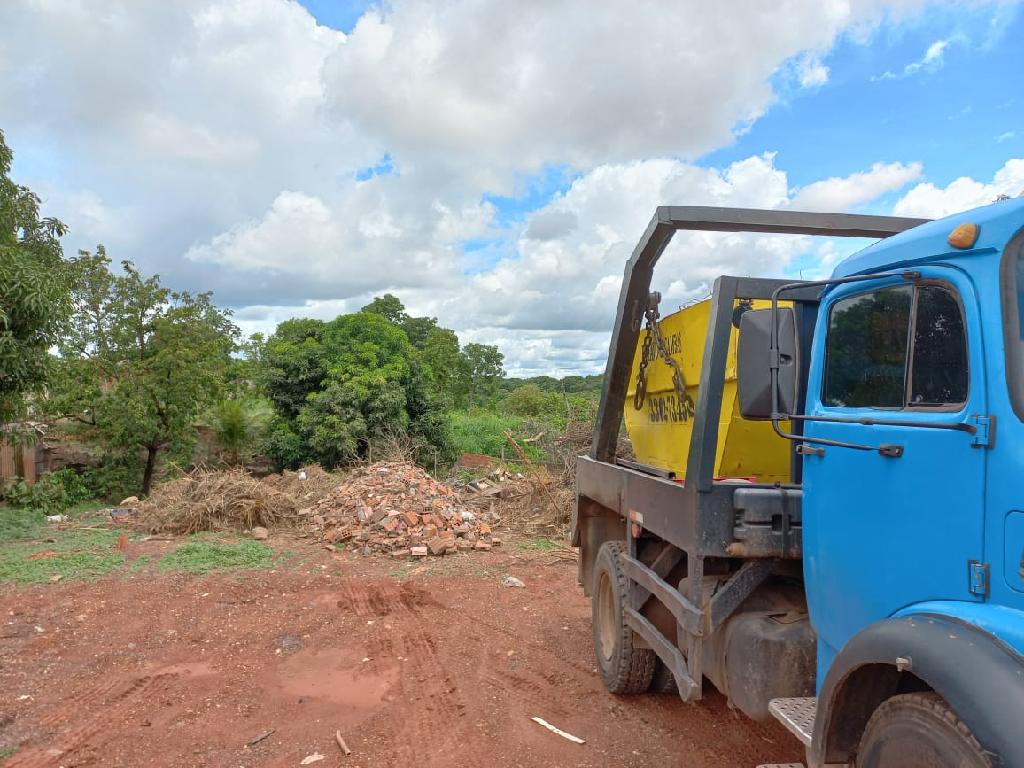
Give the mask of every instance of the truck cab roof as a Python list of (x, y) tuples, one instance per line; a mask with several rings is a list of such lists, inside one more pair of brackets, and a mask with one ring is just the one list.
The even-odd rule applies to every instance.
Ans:
[[(1001, 251), (1024, 224), (1024, 198), (1015, 198), (970, 210), (930, 222), (877, 242), (842, 261), (835, 269), (833, 277), (838, 278), (910, 266), (953, 256), (961, 257), (975, 253)], [(959, 250), (949, 245), (947, 238), (954, 228), (967, 221), (980, 227), (979, 239), (969, 250)]]

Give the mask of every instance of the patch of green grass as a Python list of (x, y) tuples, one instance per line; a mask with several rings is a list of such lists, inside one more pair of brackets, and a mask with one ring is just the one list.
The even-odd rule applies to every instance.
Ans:
[[(525, 420), (521, 417), (488, 411), (458, 412), (450, 413), (451, 435), (457, 453), (474, 453), (497, 457), (501, 457), (504, 453), (509, 456), (514, 456), (514, 451), (508, 444), (504, 435), (506, 429), (517, 435)], [(520, 443), (529, 458), (536, 460), (543, 459), (543, 454), (535, 445)]]
[(125, 561), (123, 554), (115, 549), (116, 542), (122, 531), (106, 527), (107, 517), (95, 514), (98, 504), (84, 504), (69, 510), (72, 525), (63, 527), (46, 523), (44, 516), (13, 509), (0, 510), (0, 582), (11, 582), (25, 584), (58, 580), (94, 577), (108, 573), (123, 566)]
[(0, 760), (5, 760), (10, 757), (14, 755), (17, 751), (17, 747), (9, 747), (0, 749)]
[(134, 560), (128, 567), (128, 573), (136, 573), (149, 565), (152, 559), (151, 555), (147, 554), (143, 554)]
[(554, 550), (558, 545), (553, 541), (547, 538), (539, 537), (517, 543), (517, 548), (521, 550), (529, 551), (546, 552)]
[[(11, 545), (0, 549), (0, 582), (5, 581), (26, 584), (50, 581), (56, 576), (66, 579), (83, 578), (103, 575), (124, 565), (124, 556), (118, 552), (60, 550), (55, 544), (48, 549), (35, 545)], [(42, 553), (42, 556), (31, 558)]]
[(162, 558), (157, 565), (161, 571), (180, 571), (196, 574), (204, 574), (214, 571), (264, 568), (273, 564), (273, 552), (271, 548), (257, 541), (247, 540), (232, 542), (221, 542), (206, 540), (199, 538), (182, 545)]
[(45, 524), (45, 516), (41, 513), (20, 508), (0, 507), (0, 542), (10, 542), (36, 538)]

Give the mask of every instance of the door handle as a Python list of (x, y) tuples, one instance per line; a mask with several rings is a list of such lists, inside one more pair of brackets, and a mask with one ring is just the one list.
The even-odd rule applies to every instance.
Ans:
[(886, 457), (897, 458), (901, 457), (904, 452), (904, 448), (902, 445), (890, 444), (882, 444), (877, 449), (879, 454)]
[(802, 455), (824, 457), (825, 453), (824, 448), (819, 447), (807, 444), (808, 443), (801, 443), (796, 446), (796, 453)]

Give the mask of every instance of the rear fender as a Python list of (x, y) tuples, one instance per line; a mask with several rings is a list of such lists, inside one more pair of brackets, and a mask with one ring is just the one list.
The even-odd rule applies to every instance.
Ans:
[(586, 596), (590, 594), (594, 563), (599, 549), (607, 541), (625, 539), (625, 521), (614, 511), (585, 496), (578, 496), (571, 523), (571, 544), (580, 548), (580, 556), (578, 562), (578, 578)]

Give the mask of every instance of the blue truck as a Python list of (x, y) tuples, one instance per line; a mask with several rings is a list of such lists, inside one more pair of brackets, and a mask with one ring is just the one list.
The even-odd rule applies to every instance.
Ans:
[[(751, 719), (778, 719), (805, 745), (807, 765), (868, 768), (1024, 766), (1024, 199), (1011, 199), (936, 221), (877, 216), (697, 207), (659, 207), (626, 266), (591, 451), (577, 460), (577, 498), (571, 526), (583, 590), (592, 598), (594, 643), (598, 667), (608, 689), (617, 695), (670, 690), (695, 703), (710, 683)], [(714, 283), (696, 387), (673, 373), (678, 406), (659, 415), (690, 422), (684, 474), (620, 455), (623, 413), (643, 399), (627, 397), (638, 362), (682, 370), (665, 343), (639, 345), (642, 337), (659, 341), (657, 294), (650, 291), (655, 264), (677, 230), (875, 238), (876, 242), (842, 262), (827, 281), (791, 281), (721, 276)], [(766, 480), (715, 476), (725, 384), (733, 365), (743, 420), (771, 429), (789, 453), (788, 478)]]

